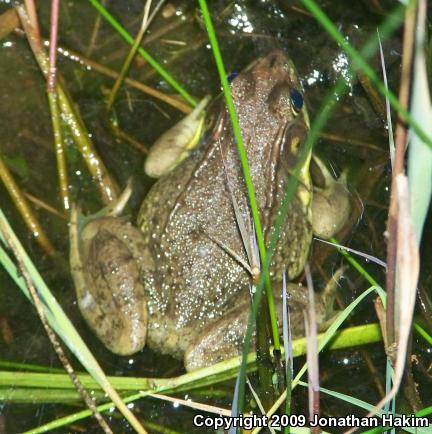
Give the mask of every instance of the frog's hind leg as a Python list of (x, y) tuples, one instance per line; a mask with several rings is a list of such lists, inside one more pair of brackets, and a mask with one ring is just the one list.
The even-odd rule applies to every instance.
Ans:
[[(72, 271), (79, 307), (86, 321), (106, 347), (116, 354), (127, 355), (137, 352), (145, 345), (147, 322), (147, 309), (140, 277), (140, 270), (137, 260), (136, 240), (142, 238), (142, 234), (128, 222), (123, 219), (111, 217), (105, 217), (100, 219), (94, 220), (84, 226), (79, 240), (76, 230), (71, 231), (71, 250), (70, 259)], [(76, 209), (73, 211), (71, 221), (71, 227), (76, 229), (77, 223)]]
[(243, 341), (247, 325), (250, 305), (249, 298), (228, 312), (221, 318), (205, 327), (200, 335), (196, 340), (186, 351), (184, 357), (184, 364), (187, 371), (191, 371), (208, 366), (232, 357), (238, 356), (242, 352)]
[[(184, 356), (184, 363), (187, 371), (193, 371), (241, 354), (244, 336), (246, 331), (250, 306), (250, 299), (246, 298), (222, 317), (204, 328), (196, 340), (187, 349)], [(308, 290), (300, 284), (289, 283), (287, 287), (289, 312), (292, 336), (296, 338), (304, 336), (304, 313), (308, 308)], [(332, 313), (328, 312), (332, 309), (335, 288), (340, 275), (339, 271), (326, 288), (323, 294), (315, 294), (315, 306), (316, 318), (318, 325), (323, 324)], [(275, 282), (273, 286), (275, 307), (279, 325), (282, 325), (282, 292), (274, 289), (279, 285)], [(251, 342), (251, 351), (255, 350), (255, 338)]]

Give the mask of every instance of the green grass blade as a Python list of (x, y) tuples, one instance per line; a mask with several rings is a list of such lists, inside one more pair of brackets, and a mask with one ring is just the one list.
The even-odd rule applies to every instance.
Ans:
[[(321, 131), (326, 124), (336, 104), (336, 100), (340, 100), (348, 89), (344, 78), (340, 78), (333, 88), (329, 90), (312, 124), (310, 132), (302, 149), (296, 165), (277, 214), (278, 215), (267, 252), (267, 261), (263, 266), (268, 268), (271, 260), (282, 225), (287, 213), (289, 204), (298, 182), (297, 180), (302, 166), (306, 157), (313, 147), (318, 139)], [(380, 27), (379, 31), (383, 38), (390, 36), (395, 31), (398, 29), (403, 20), (405, 8), (400, 4), (388, 15)], [(361, 51), (362, 55), (368, 59), (374, 55), (378, 48), (378, 42), (375, 37), (371, 37), (366, 43)], [(369, 282), (373, 285), (379, 286), (372, 276), (369, 276)], [(365, 277), (368, 274), (363, 270)], [(260, 281), (258, 288), (263, 284)]]
[[(192, 106), (196, 106), (197, 102), (170, 74), (170, 73), (161, 66), (147, 51), (140, 47), (138, 52), (158, 74)], [(119, 34), (127, 42), (131, 45), (134, 43), (134, 39), (124, 28), (108, 11), (98, 0), (89, 0), (90, 3), (101, 15)]]
[[(336, 104), (336, 100), (340, 100), (348, 89), (344, 78), (340, 78), (333, 88), (329, 90), (312, 124), (310, 132), (302, 149), (300, 154), (292, 176), (288, 185), (281, 205), (278, 211), (278, 217), (275, 223), (275, 227), (269, 244), (268, 251), (267, 261), (264, 267), (268, 267), (275, 249), (276, 243), (279, 236), (280, 230), (288, 210), (288, 206), (293, 195), (298, 182), (297, 180), (302, 166), (307, 155), (311, 150), (318, 139), (321, 131), (326, 124)], [(400, 4), (388, 15), (380, 27), (379, 31), (383, 38), (389, 36), (398, 29), (403, 20), (404, 12), (404, 7)], [(367, 59), (373, 56), (378, 48), (378, 42), (375, 37), (371, 37), (366, 43), (361, 51), (362, 55)], [(262, 285), (261, 281), (258, 288)]]
[[(345, 394), (320, 387), (320, 392), (324, 393), (337, 399), (348, 403), (359, 408), (361, 408), (369, 412), (373, 411), (374, 406), (364, 401), (354, 397)], [(414, 434), (419, 433), (425, 434), (428, 433), (432, 433), (432, 428), (416, 428), (404, 427), (404, 431)], [(308, 387), (307, 383), (300, 381), (298, 384), (304, 387)], [(386, 414), (383, 410), (377, 413), (378, 416)], [(386, 431), (387, 430), (392, 427), (386, 427)], [(396, 414), (394, 416), (400, 416), (402, 415)]]
[[(363, 299), (371, 293), (377, 290), (378, 287), (372, 286), (361, 294), (342, 311), (335, 319), (328, 329), (324, 334), (322, 339), (319, 340), (318, 351), (321, 351), (329, 342), (335, 334), (337, 330), (347, 318)], [(305, 363), (298, 373), (293, 381), (293, 387), (296, 385), (306, 371), (307, 369), (307, 363)]]
[[(228, 81), (219, 46), (206, 2), (206, 0), (199, 0), (200, 5), (210, 41), (219, 75), (221, 81), (226, 102), (230, 117), (240, 159), (246, 187), (253, 220), (255, 227), (260, 256), (263, 263), (266, 261), (266, 251), (258, 207), (251, 174), (248, 162), (247, 155), (242, 136), (240, 126)], [(280, 349), (279, 337), (272, 292), (267, 290), (270, 311), (270, 315), (273, 337), (273, 341), (276, 349)]]
[[(118, 391), (145, 391), (172, 392), (185, 391), (212, 385), (231, 379), (236, 378), (241, 360), (239, 356), (202, 369), (171, 378), (119, 377), (108, 376), (109, 381)], [(6, 387), (12, 384), (18, 387), (30, 387), (39, 388), (43, 387), (61, 389), (74, 389), (68, 375), (63, 372), (29, 372), (0, 370), (0, 387)], [(379, 324), (368, 324), (363, 326), (356, 326), (341, 330), (334, 334), (328, 349), (338, 349), (378, 342), (382, 340)], [(84, 372), (76, 372), (85, 387), (91, 389), (99, 389), (100, 385), (94, 378)], [(306, 338), (301, 338), (293, 341), (293, 354), (296, 358), (305, 354), (307, 345)], [(249, 353), (247, 359), (248, 371), (256, 370), (256, 353)], [(326, 334), (319, 334), (318, 339), (320, 343), (327, 339)]]
[[(339, 253), (341, 253), (350, 264), (355, 269), (372, 285), (377, 286), (375, 287), (380, 287), (379, 283), (372, 277), (356, 259), (347, 251), (343, 248), (338, 248)], [(339, 244), (338, 240), (332, 237), (331, 241), (336, 244)]]
[(432, 139), (404, 107), (400, 104), (398, 99), (391, 91), (387, 90), (385, 86), (379, 78), (373, 68), (369, 66), (362, 54), (353, 47), (340, 32), (319, 6), (312, 0), (301, 0), (303, 4), (315, 17), (327, 32), (342, 48), (352, 60), (354, 70), (361, 69), (375, 85), (381, 94), (389, 99), (390, 103), (395, 110), (397, 110), (403, 120), (410, 124), (411, 127), (422, 140), (426, 144), (432, 148)]
[(421, 336), (425, 339), (428, 344), (432, 346), (432, 336), (422, 327), (417, 323), (414, 323), (414, 327), (415, 329), (419, 334)]
[[(130, 403), (146, 396), (146, 390), (152, 393), (164, 392), (164, 393), (188, 391), (198, 388), (207, 387), (236, 377), (241, 363), (241, 357), (237, 357), (206, 368), (174, 378), (159, 379), (151, 378), (123, 377), (108, 377), (110, 382), (118, 391), (129, 391), (138, 390), (145, 391), (123, 398), (124, 403)], [(68, 376), (64, 374), (25, 372), (14, 372), (0, 371), (0, 388), (10, 387), (12, 383), (15, 388), (39, 389), (43, 387), (72, 391), (73, 386)], [(340, 331), (334, 336), (329, 346), (332, 349), (344, 348), (381, 341), (382, 338), (378, 324), (370, 324), (363, 326), (358, 326)], [(91, 416), (90, 410), (83, 410), (47, 423), (27, 432), (38, 433), (43, 432), (63, 426)], [(307, 347), (306, 338), (293, 340), (293, 352), (295, 356), (304, 355)], [(90, 375), (78, 373), (80, 379), (83, 385), (89, 389), (99, 390), (100, 386)], [(250, 353), (247, 358), (248, 371), (256, 368), (255, 363), (256, 353)], [(97, 407), (99, 411), (105, 411), (114, 408), (111, 402)], [(321, 334), (318, 338), (322, 340), (325, 336)]]
[[(21, 363), (13, 361), (1, 360), (0, 358), (0, 368), (5, 369), (14, 369), (23, 371), (28, 372), (28, 371), (32, 372), (59, 373), (64, 373), (64, 369), (54, 368), (49, 366), (39, 365), (27, 363)], [(2, 262), (0, 259), (0, 263)]]
[[(262, 227), (257, 203), (254, 188), (240, 126), (235, 107), (230, 90), (227, 77), (215, 32), (207, 5), (206, 0), (199, 0), (199, 4), (201, 9), (210, 42), (222, 85), (226, 103), (228, 109), (240, 159), (252, 217), (255, 227), (257, 242), (262, 265), (267, 262), (267, 256)], [(262, 267), (263, 279), (267, 289), (266, 293), (270, 319), (273, 342), (275, 349), (280, 351), (280, 344), (273, 293), (271, 289), (268, 267)], [(249, 344), (253, 322), (257, 315), (261, 300), (263, 286), (259, 285), (254, 296), (251, 310), (249, 314), (247, 331), (245, 337), (245, 342), (243, 356), (245, 357), (249, 350)], [(240, 377), (238, 392), (239, 399), (238, 406), (238, 410), (242, 413), (245, 387), (245, 366), (243, 363), (239, 373)]]
[[(125, 417), (138, 432), (145, 432), (135, 417), (125, 405), (121, 399), (112, 387), (100, 366), (51, 292), (27, 254), (9, 224), (2, 210), (0, 208), (0, 232), (7, 231), (9, 238), (11, 239), (32, 279), (42, 303), (48, 323), (60, 337), (86, 369), (95, 379), (110, 397)], [(6, 270), (26, 296), (30, 299), (25, 283), (18, 270), (5, 252), (3, 248), (0, 248), (0, 260)]]
[[(385, 98), (386, 110), (386, 117), (388, 133), (389, 149), (390, 157), (392, 168), (394, 167), (395, 147), (393, 129), (392, 121), (391, 116), (391, 112), (390, 103), (387, 97)], [(381, 61), (381, 66), (384, 86), (388, 91), (388, 85), (386, 69), (385, 60), (380, 37), (378, 30), (377, 32), (378, 39), (379, 45), (379, 49)]]
[[(344, 79), (339, 79), (334, 88), (329, 91), (315, 119), (309, 136), (298, 159), (299, 160), (294, 170), (294, 174), (289, 183), (279, 211), (278, 216), (267, 253), (267, 260), (264, 264), (263, 269), (267, 271), (274, 251), (282, 223), (286, 215), (290, 201), (297, 184), (295, 173), (298, 174), (305, 158), (307, 154), (312, 148), (318, 137), (321, 130), (325, 125), (330, 115), (335, 104), (335, 98), (342, 97), (347, 88), (346, 84)], [(404, 7), (399, 5), (387, 16), (380, 28), (380, 33), (384, 39), (397, 29), (400, 25), (403, 19), (404, 11)], [(253, 325), (253, 317), (256, 316), (257, 308), (257, 304), (260, 300), (260, 296), (263, 285), (263, 279), (257, 286), (257, 296), (252, 305), (252, 311), (249, 316), (248, 325), (245, 336), (243, 354), (247, 354), (252, 333)], [(362, 54), (368, 59), (376, 52), (378, 45), (375, 37), (371, 37), (362, 50)], [(240, 368), (244, 371), (246, 368), (244, 362)]]
[[(27, 404), (29, 403), (33, 405), (42, 404), (82, 404), (82, 399), (79, 393), (75, 390), (59, 389), (42, 387), (40, 388), (21, 388), (13, 386), (15, 387), (0, 388), (0, 401), (10, 404)], [(92, 390), (92, 399), (99, 401), (107, 400), (105, 392), (98, 390)]]
[[(408, 178), (410, 197), (410, 212), (417, 241), (420, 244), (422, 231), (429, 207), (432, 194), (432, 150), (427, 144), (411, 126), (410, 128), (410, 138), (408, 150)], [(414, 55), (413, 82), (411, 100), (411, 110), (412, 116), (424, 129), (430, 139), (432, 136), (432, 109), (424, 48), (425, 40), (425, 29), (423, 23), (419, 23), (416, 32), (416, 41)]]

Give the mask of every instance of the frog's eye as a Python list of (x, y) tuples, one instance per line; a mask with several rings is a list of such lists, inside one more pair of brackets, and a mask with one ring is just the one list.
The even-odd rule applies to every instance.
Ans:
[(229, 84), (231, 84), (234, 79), (235, 79), (238, 74), (238, 72), (233, 72), (231, 73), (227, 76), (228, 85)]
[(295, 115), (299, 113), (301, 110), (303, 106), (303, 97), (300, 92), (296, 89), (292, 89), (290, 92), (291, 103), (292, 109)]

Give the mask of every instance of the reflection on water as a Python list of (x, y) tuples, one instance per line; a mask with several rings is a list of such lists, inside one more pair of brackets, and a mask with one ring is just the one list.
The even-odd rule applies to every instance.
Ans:
[[(385, 229), (387, 193), (386, 138), (382, 122), (375, 114), (361, 86), (346, 74), (350, 60), (307, 13), (290, 2), (220, 1), (211, 7), (227, 72), (238, 72), (252, 60), (277, 47), (285, 49), (294, 61), (302, 79), (312, 120), (326, 92), (342, 74), (349, 81), (350, 94), (341, 101), (325, 130), (337, 140), (323, 138), (319, 143), (319, 152), (339, 174), (347, 166), (352, 171), (351, 186), (361, 217), (344, 241), (352, 247), (385, 259), (385, 245), (382, 235)], [(97, 17), (89, 2), (62, 2), (61, 12), (59, 69), (107, 166), (122, 187), (132, 175), (137, 187), (131, 202), (131, 212), (133, 216), (151, 183), (142, 173), (144, 155), (122, 136), (115, 136), (110, 126), (104, 99), (114, 81), (74, 56), (76, 52), (118, 72), (129, 48), (105, 21), (98, 23)], [(10, 34), (0, 42), (0, 79), (2, 88), (0, 110), (0, 148), (23, 190), (59, 208), (55, 159), (52, 149), (51, 125), (45, 90), (45, 84), (24, 38), (18, 34)], [(68, 246), (66, 221), (37, 208), (37, 214), (63, 258), (53, 261), (43, 256), (28, 234), (4, 189), (0, 187), (0, 202), (14, 228), (58, 299), (108, 374), (154, 377), (176, 376), (183, 371), (179, 361), (146, 350), (133, 357), (116, 357), (106, 350), (87, 329), (77, 310), (71, 281), (65, 268)], [(144, 42), (147, 50), (197, 99), (209, 93), (216, 96), (220, 86), (206, 35), (195, 4), (187, 1), (168, 2), (152, 24)], [(33, 309), (0, 269), (0, 305), (1, 359), (56, 367), (60, 366)], [(115, 102), (115, 114), (120, 130), (147, 146), (183, 116), (180, 112), (130, 86), (123, 86)], [(376, 382), (368, 372), (363, 351), (356, 350), (327, 353), (320, 362), (323, 386), (349, 392), (371, 403), (378, 399)], [(19, 432), (75, 410), (65, 405), (24, 405), (8, 404), (0, 410), (0, 433), (2, 422), (9, 432)], [(375, 30), (380, 17), (354, 3), (348, 10), (341, 3), (327, 5), (338, 27), (356, 47), (360, 47)], [(67, 137), (67, 154), (72, 196), (89, 212), (101, 208), (95, 188), (71, 140)], [(191, 411), (148, 400), (134, 407), (139, 417), (180, 432), (193, 432)], [(135, 36), (141, 21), (142, 1), (110, 2), (110, 11)], [(322, 288), (327, 278), (343, 260), (327, 248), (315, 245), (313, 249), (317, 286)], [(169, 86), (140, 58), (136, 58), (128, 76), (165, 92), (171, 92)], [(401, 41), (395, 39), (385, 42), (386, 56), (391, 84), (396, 86)], [(366, 287), (355, 271), (347, 270), (340, 296), (345, 303)], [(207, 391), (209, 401), (228, 407), (231, 401), (232, 383)], [(39, 4), (43, 36), (49, 35), (49, 11), (47, 1)], [(375, 345), (368, 351), (382, 376), (383, 358), (381, 346)], [(356, 321), (375, 320), (370, 304), (361, 307)], [(323, 398), (322, 411), (337, 415), (346, 411)], [(295, 410), (299, 412), (307, 403), (305, 391), (295, 393)], [(113, 413), (111, 417), (116, 432), (129, 430)], [(368, 269), (380, 282), (384, 282), (382, 271), (368, 263)], [(91, 430), (96, 428), (91, 419), (78, 424), (77, 429)], [(2, 3), (0, 10), (5, 10), (9, 5)]]

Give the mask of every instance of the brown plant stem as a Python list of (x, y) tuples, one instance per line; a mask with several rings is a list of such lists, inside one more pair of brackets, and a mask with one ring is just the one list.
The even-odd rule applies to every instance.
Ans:
[[(386, 334), (390, 347), (395, 341), (395, 326), (394, 322), (395, 306), (395, 295), (394, 295), (396, 271), (397, 241), (397, 223), (398, 205), (396, 189), (396, 176), (404, 172), (404, 163), (405, 151), (407, 140), (407, 128), (405, 123), (399, 115), (398, 117), (395, 135), (395, 157), (392, 175), (392, 180), (389, 213), (387, 228), (388, 239), (387, 254), (387, 271), (386, 278), (387, 300), (387, 309)], [(411, 78), (411, 69), (413, 53), (416, 11), (415, 2), (410, 2), (406, 9), (405, 16), (402, 62), (402, 68), (399, 95), (399, 102), (405, 110), (408, 106)]]
[(151, 5), (151, 0), (147, 0), (144, 9), (144, 14), (142, 22), (140, 29), (130, 50), (122, 66), (120, 73), (117, 78), (112, 88), (108, 98), (107, 105), (107, 110), (110, 111), (113, 105), (116, 96), (125, 77), (129, 70), (131, 63), (134, 58), (139, 47), (140, 46), (145, 33), (151, 21), (149, 18), (149, 14)]
[(56, 69), (57, 47), (58, 31), (59, 9), (59, 0), (52, 0), (51, 5), (51, 28), (50, 37), (49, 64), (47, 80), (47, 93), (51, 115), (54, 139), (54, 145), (57, 164), (57, 168), (59, 181), (60, 193), (64, 210), (68, 211), (70, 208), (70, 203), (67, 168), (60, 115), (58, 103), (58, 98), (56, 90)]
[(23, 194), (28, 200), (36, 205), (40, 208), (62, 219), (63, 220), (68, 220), (68, 217), (63, 213), (47, 203), (39, 198), (27, 192), (23, 192)]
[(64, 146), (63, 137), (60, 119), (60, 112), (58, 104), (58, 99), (56, 91), (53, 92), (49, 91), (47, 93), (51, 115), (54, 140), (54, 146), (57, 164), (57, 168), (61, 200), (63, 208), (66, 211), (70, 210), (69, 184), (68, 177)]
[(49, 240), (46, 234), (35, 215), (26, 198), (14, 179), (12, 174), (0, 155), (0, 177), (11, 198), (23, 219), (27, 227), (29, 228), (36, 240), (44, 251), (50, 256), (54, 256), (56, 252), (55, 249)]
[[(86, 51), (86, 56), (91, 56), (96, 45), (96, 41), (98, 37), (102, 19), (100, 14), (97, 14), (95, 22), (93, 28), (88, 47)], [(101, 3), (105, 8), (107, 0), (102, 0)]]
[(20, 23), (15, 8), (11, 8), (0, 14), (0, 40), (5, 38), (17, 28), (19, 27)]
[[(57, 48), (58, 32), (59, 10), (59, 0), (51, 0), (51, 14), (50, 23), (51, 27), (50, 34), (49, 59), (49, 64), (47, 82), (47, 93), (54, 93), (56, 84), (56, 68)], [(34, 26), (34, 23), (31, 24)]]
[(362, 70), (358, 70), (356, 74), (358, 79), (370, 102), (375, 112), (382, 120), (386, 120), (386, 109), (384, 101), (382, 95), (378, 91), (369, 78)]
[[(125, 84), (162, 101), (180, 111), (187, 114), (191, 112), (193, 108), (189, 104), (182, 102), (180, 98), (176, 95), (171, 95), (160, 91), (136, 80), (126, 77), (124, 81)], [(63, 46), (58, 46), (58, 52), (68, 59), (79, 63), (88, 67), (105, 76), (115, 79), (119, 76), (118, 72), (87, 57), (75, 51)], [(15, 15), (18, 21), (18, 16), (15, 9), (11, 9), (10, 15)], [(17, 29), (16, 34), (23, 36), (24, 32), (20, 29)], [(18, 24), (10, 27), (6, 30), (9, 32), (19, 25), (19, 20)], [(44, 39), (44, 45), (49, 45), (49, 41)], [(0, 28), (0, 37), (1, 35), (1, 26)]]
[(63, 365), (73, 384), (83, 400), (86, 404), (104, 432), (108, 434), (112, 434), (112, 431), (105, 420), (97, 409), (95, 404), (87, 391), (83, 386), (66, 355), (56, 335), (47, 322), (41, 301), (33, 284), (32, 280), (12, 239), (9, 234), (8, 230), (3, 225), (2, 221), (0, 221), (0, 230), (16, 259), (18, 268), (25, 282), (32, 299), (38, 315), (53, 347), (60, 361)]
[[(175, 96), (170, 95), (160, 91), (131, 78), (125, 77), (124, 83), (139, 90), (144, 93), (162, 101), (169, 105), (186, 114), (192, 112), (192, 107), (189, 105), (183, 102)], [(120, 73), (91, 59), (87, 58), (72, 50), (59, 47), (59, 51), (68, 58), (79, 62), (93, 69), (97, 72), (113, 79), (117, 79)]]
[(39, 48), (42, 49), (41, 40), (41, 35), (39, 25), (38, 18), (35, 1), (33, 0), (24, 0), (25, 8), (28, 17), (28, 21), (33, 24), (33, 32), (35, 40), (39, 45)]
[[(74, 140), (93, 178), (96, 182), (103, 202), (107, 204), (116, 199), (119, 191), (118, 187), (110, 175), (95, 149), (89, 138), (89, 134), (77, 113), (66, 92), (62, 84), (58, 81), (56, 85), (56, 90), (58, 97), (60, 109), (66, 119), (67, 124)], [(40, 67), (45, 77), (47, 77), (48, 69), (48, 59), (46, 54), (41, 45), (41, 40), (39, 40), (33, 26), (29, 19), (25, 9), (21, 6), (17, 6), (17, 11), (31, 48)]]

